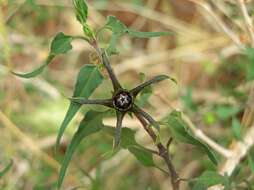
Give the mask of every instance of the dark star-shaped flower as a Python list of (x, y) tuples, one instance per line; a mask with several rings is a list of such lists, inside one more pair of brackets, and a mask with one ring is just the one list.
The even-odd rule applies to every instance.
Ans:
[(114, 90), (112, 98), (108, 99), (84, 99), (76, 97), (70, 98), (71, 101), (81, 104), (97, 104), (109, 107), (115, 109), (116, 113), (117, 119), (115, 134), (114, 148), (117, 148), (120, 143), (121, 132), (122, 122), (124, 117), (126, 113), (134, 113), (135, 116), (140, 119), (141, 118), (145, 120), (153, 126), (159, 130), (159, 125), (150, 115), (135, 104), (135, 100), (138, 94), (146, 87), (150, 85), (161, 81), (167, 79), (173, 79), (165, 75), (160, 75), (153, 78), (145, 82), (130, 90), (124, 89), (120, 84), (115, 74), (114, 73), (105, 50), (102, 49), (98, 50), (101, 60), (107, 71), (111, 80)]

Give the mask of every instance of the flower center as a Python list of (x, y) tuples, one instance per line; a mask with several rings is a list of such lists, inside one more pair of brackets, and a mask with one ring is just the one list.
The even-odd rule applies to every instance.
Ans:
[(129, 92), (125, 91), (121, 91), (117, 93), (113, 98), (113, 103), (116, 109), (120, 110), (121, 111), (127, 111), (131, 108), (133, 101), (133, 99)]

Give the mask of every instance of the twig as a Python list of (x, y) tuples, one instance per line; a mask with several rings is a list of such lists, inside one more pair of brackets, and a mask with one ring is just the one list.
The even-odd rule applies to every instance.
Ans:
[(251, 41), (251, 46), (254, 47), (254, 39), (253, 26), (252, 21), (248, 13), (247, 9), (245, 5), (244, 0), (237, 0), (238, 5), (240, 9), (244, 19), (244, 22), (246, 29), (247, 32)]
[(173, 190), (179, 190), (180, 180), (180, 179), (172, 162), (171, 158), (167, 149), (161, 144), (163, 143), (156, 143), (157, 141), (157, 137), (153, 130), (149, 126), (144, 118), (138, 114), (135, 114), (138, 119), (142, 125), (144, 129), (145, 129), (156, 145), (159, 151), (159, 155), (163, 158), (167, 166), (171, 176), (171, 181), (173, 188)]

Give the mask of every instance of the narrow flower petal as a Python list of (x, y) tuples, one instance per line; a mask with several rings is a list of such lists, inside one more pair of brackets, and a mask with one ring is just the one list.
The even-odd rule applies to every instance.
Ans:
[(112, 99), (96, 99), (90, 100), (82, 98), (76, 97), (72, 97), (74, 98), (69, 98), (70, 101), (80, 104), (88, 104), (101, 105), (105, 106), (110, 107), (112, 108), (113, 106)]
[(121, 136), (122, 122), (124, 117), (124, 113), (117, 111), (116, 113), (117, 117), (117, 121), (116, 125), (115, 134), (114, 149), (118, 148), (119, 145), (121, 140)]
[(175, 83), (175, 80), (166, 75), (161, 75), (157, 76), (141, 84), (130, 91), (130, 92), (134, 97), (138, 95), (144, 88), (155, 83), (157, 83), (164, 80), (169, 79), (173, 80)]
[(136, 105), (134, 105), (132, 109), (134, 113), (137, 113), (144, 117), (148, 122), (158, 130), (160, 129), (160, 127), (159, 123), (152, 118), (149, 114), (140, 108)]
[(112, 82), (113, 87), (116, 92), (117, 90), (122, 88), (111, 66), (107, 55), (105, 50), (102, 50), (102, 62), (106, 69)]

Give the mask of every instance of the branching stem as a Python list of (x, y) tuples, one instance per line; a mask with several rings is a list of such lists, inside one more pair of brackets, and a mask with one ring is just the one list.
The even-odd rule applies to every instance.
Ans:
[(171, 176), (171, 183), (173, 187), (173, 190), (179, 190), (180, 183), (180, 179), (172, 162), (172, 160), (167, 149), (161, 142), (157, 143), (157, 137), (155, 133), (152, 129), (148, 124), (144, 117), (135, 111), (135, 114), (138, 119), (142, 125), (143, 127), (152, 139), (156, 145), (158, 149), (159, 153), (159, 156), (164, 160), (166, 164), (168, 169)]

